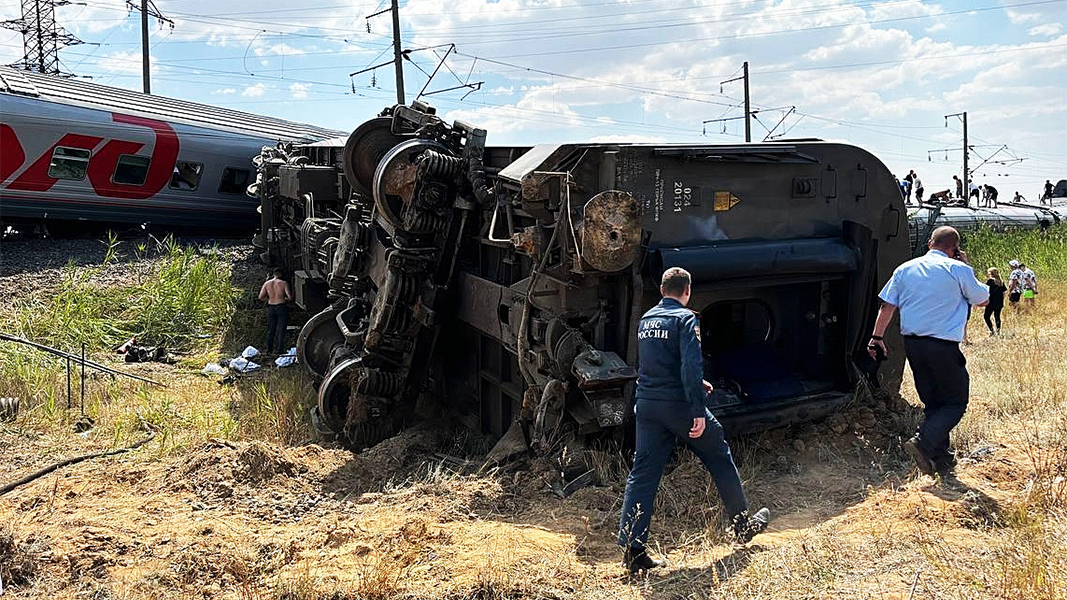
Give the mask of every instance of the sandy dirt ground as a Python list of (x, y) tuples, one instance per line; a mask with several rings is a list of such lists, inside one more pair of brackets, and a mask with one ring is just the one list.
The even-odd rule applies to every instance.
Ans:
[[(907, 381), (903, 399), (867, 399), (822, 422), (780, 429), (732, 441), (752, 505), (769, 506), (775, 515), (770, 530), (745, 547), (731, 543), (724, 535), (721, 511), (712, 480), (688, 451), (680, 452), (663, 481), (653, 523), (652, 548), (667, 559), (667, 567), (634, 581), (625, 576), (614, 541), (626, 468), (616, 452), (601, 455), (597, 483), (561, 498), (559, 468), (547, 461), (528, 458), (482, 476), (472, 474), (480, 456), (464, 452), (464, 432), (436, 422), (421, 425), (357, 454), (326, 440), (294, 444), (204, 439), (177, 446), (156, 438), (135, 451), (67, 466), (0, 496), (0, 570), (4, 598), (97, 599), (199, 598), (300, 600), (307, 599), (469, 598), (482, 600), (532, 598), (869, 598), (907, 600), (915, 598), (1001, 598), (1002, 579), (988, 567), (1005, 545), (1010, 512), (1031, 486), (1040, 463), (1025, 442), (975, 444), (961, 461), (956, 477), (943, 480), (918, 475), (899, 447), (918, 413)], [(65, 457), (115, 446), (117, 441), (96, 434), (47, 433), (17, 420), (0, 424), (0, 486)], [(37, 290), (48, 286), (48, 274), (16, 266), (7, 260), (2, 279)], [(174, 365), (144, 367), (170, 381), (200, 378)], [(952, 586), (944, 583), (947, 568), (956, 573)]]

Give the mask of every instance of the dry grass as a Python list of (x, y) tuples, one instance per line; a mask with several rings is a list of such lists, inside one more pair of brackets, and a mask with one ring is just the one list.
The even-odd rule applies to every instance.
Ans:
[[(589, 453), (602, 483), (563, 500), (547, 491), (554, 478), (550, 464), (481, 478), (457, 474), (433, 452), (457, 453), (465, 443), (456, 440), (408, 441), (361, 454), (310, 445), (306, 413), (311, 401), (305, 382), (293, 372), (266, 373), (225, 387), (195, 373), (195, 366), (140, 366), (148, 377), (166, 377), (170, 388), (158, 389), (105, 378), (91, 381), (85, 409), (98, 423), (88, 436), (71, 433), (78, 411), (66, 411), (65, 380), (59, 372), (29, 374), (37, 392), (14, 424), (0, 424), (2, 482), (63, 456), (135, 440), (143, 419), (162, 433), (139, 453), (71, 466), (0, 498), (0, 572), (8, 598), (113, 598), (127, 600), (206, 598), (277, 600), (586, 599), (997, 599), (1065, 600), (1067, 585), (1067, 365), (1067, 282), (1044, 281), (1037, 312), (1026, 316), (1007, 315), (1003, 335), (985, 339), (979, 314), (970, 325), (975, 344), (965, 349), (972, 378), (972, 403), (952, 442), (965, 457), (956, 481), (918, 476), (899, 449), (899, 430), (914, 417), (909, 412), (857, 411), (830, 421), (738, 440), (734, 446), (752, 503), (773, 508), (772, 530), (747, 547), (732, 546), (723, 538), (721, 511), (712, 482), (687, 452), (665, 477), (653, 521), (652, 544), (670, 561), (667, 569), (633, 581), (625, 580), (613, 542), (625, 469), (616, 452)], [(914, 390), (907, 380), (901, 393), (915, 405)]]

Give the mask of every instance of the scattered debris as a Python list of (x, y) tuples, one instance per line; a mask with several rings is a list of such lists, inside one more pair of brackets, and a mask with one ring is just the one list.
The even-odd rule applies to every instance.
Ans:
[(95, 424), (95, 420), (91, 417), (83, 414), (73, 425), (73, 432), (79, 434), (83, 434), (92, 430)]
[(179, 361), (174, 355), (169, 353), (161, 346), (147, 346), (137, 345), (135, 336), (114, 348), (114, 351), (119, 354), (123, 354), (126, 363), (161, 362), (167, 364), (174, 364)]
[(291, 347), (287, 353), (276, 358), (274, 362), (275, 366), (279, 368), (287, 367), (296, 363), (296, 347)]
[(259, 364), (251, 361), (243, 357), (237, 357), (230, 360), (227, 366), (235, 371), (244, 373), (256, 370), (260, 368)]
[(988, 444), (985, 444), (977, 447), (968, 454), (967, 458), (976, 462), (980, 462), (988, 458), (1000, 450), (1000, 448), (996, 446)]
[(211, 375), (225, 375), (228, 373), (227, 369), (223, 367), (217, 363), (209, 363), (201, 370), (202, 374), (210, 376)]

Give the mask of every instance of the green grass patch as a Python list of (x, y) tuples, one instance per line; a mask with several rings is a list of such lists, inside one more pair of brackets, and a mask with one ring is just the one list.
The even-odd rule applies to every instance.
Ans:
[(58, 291), (45, 297), (17, 298), (14, 311), (0, 320), (5, 330), (38, 342), (70, 350), (85, 344), (90, 352), (114, 346), (134, 336), (140, 343), (165, 346), (169, 349), (188, 351), (205, 346), (204, 339), (216, 338), (222, 334), (231, 319), (240, 290), (230, 284), (230, 266), (224, 257), (212, 249), (205, 251), (196, 247), (182, 247), (169, 238), (158, 245), (160, 259), (135, 285), (110, 286), (99, 278), (105, 271), (114, 270), (116, 241), (112, 240), (103, 264), (90, 268), (81, 268), (70, 265), (64, 269)]
[(970, 261), (979, 277), (984, 279), (986, 268), (997, 267), (1001, 272), (1001, 276), (1006, 280), (1011, 271), (1007, 261), (1015, 259), (1022, 261), (1037, 274), (1038, 278), (1049, 277), (1060, 279), (1067, 279), (1067, 224), (1060, 224), (1041, 230), (1020, 230), (998, 231), (986, 227), (973, 231), (963, 232), (963, 244), (969, 256)]
[[(87, 356), (106, 351), (135, 336), (139, 344), (165, 347), (169, 351), (183, 352), (199, 363), (202, 354), (214, 353), (228, 331), (241, 290), (232, 285), (229, 259), (215, 249), (180, 245), (168, 238), (150, 248), (140, 245), (135, 252), (138, 259), (151, 252), (153, 260), (120, 260), (118, 251), (120, 243), (112, 237), (102, 264), (92, 267), (77, 267), (71, 263), (61, 271), (57, 288), (11, 300), (12, 309), (0, 315), (0, 330), (78, 355), (84, 343)], [(14, 343), (0, 343), (0, 388), (5, 394), (38, 400), (30, 405), (51, 413), (67, 406), (66, 360)], [(115, 387), (117, 383), (98, 379), (95, 389)], [(77, 396), (80, 369), (73, 369), (74, 392)], [(126, 283), (115, 285), (116, 277)]]

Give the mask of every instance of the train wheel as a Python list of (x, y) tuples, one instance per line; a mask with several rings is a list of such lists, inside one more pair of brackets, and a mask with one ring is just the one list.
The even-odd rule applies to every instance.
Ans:
[(391, 149), (381, 160), (374, 174), (372, 190), (375, 204), (382, 218), (391, 225), (398, 228), (403, 227), (403, 207), (413, 198), (418, 168), (413, 160), (425, 150), (432, 149), (450, 155), (450, 151), (439, 143), (430, 140), (414, 139), (405, 142)]
[(410, 410), (402, 407), (405, 403), (391, 399), (376, 397), (360, 397), (372, 406), (365, 407), (368, 414), (359, 422), (351, 423), (349, 417), (349, 406), (352, 400), (352, 377), (362, 366), (362, 358), (351, 357), (341, 361), (331, 368), (319, 388), (318, 405), (319, 414), (328, 428), (338, 434), (343, 434), (347, 443), (357, 449), (372, 446), (398, 433), (405, 423), (405, 415), (410, 414)]
[(344, 345), (345, 341), (344, 337), (336, 322), (336, 317), (340, 311), (340, 308), (329, 307), (308, 320), (301, 330), (297, 343), (297, 359), (307, 373), (319, 381), (327, 376), (333, 352), (338, 347)]
[(392, 118), (380, 117), (364, 122), (349, 137), (344, 148), (342, 164), (346, 179), (353, 188), (367, 197), (371, 196), (375, 171), (379, 162), (392, 148), (404, 141), (404, 137), (391, 133)]
[(348, 406), (351, 396), (350, 375), (349, 368), (359, 368), (360, 358), (353, 357), (343, 361), (331, 368), (324, 375), (322, 383), (319, 387), (318, 402), (319, 413), (327, 427), (339, 435), (344, 429), (347, 420)]

